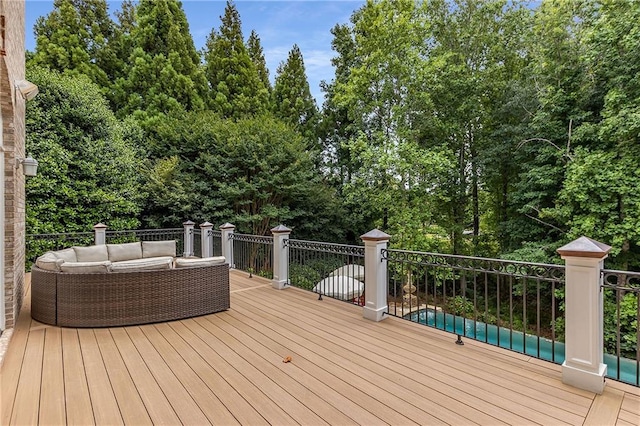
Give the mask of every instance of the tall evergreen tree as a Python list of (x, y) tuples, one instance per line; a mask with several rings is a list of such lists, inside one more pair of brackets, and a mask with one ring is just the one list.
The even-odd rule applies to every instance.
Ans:
[(112, 59), (113, 54), (109, 50), (108, 45), (117, 35), (117, 28), (109, 16), (106, 0), (55, 0), (53, 11), (45, 17), (38, 18), (34, 27), (36, 38), (36, 50), (31, 60), (33, 64), (61, 72), (65, 72), (77, 75), (82, 74), (86, 75), (94, 82), (103, 88), (109, 88), (113, 79), (114, 65)]
[(114, 74), (112, 78), (114, 82), (118, 78), (123, 76), (129, 59), (133, 50), (133, 45), (132, 34), (137, 25), (136, 11), (136, 7), (131, 0), (124, 0), (121, 5), (121, 9), (114, 12), (117, 19), (116, 25), (117, 27), (116, 37), (110, 42), (110, 52), (113, 56), (112, 60), (117, 61), (118, 65), (117, 69), (121, 72), (118, 75)]
[(135, 113), (144, 117), (151, 117), (159, 114), (204, 109), (207, 95), (206, 82), (200, 64), (200, 60), (189, 31), (189, 26), (180, 2), (176, 0), (141, 0), (137, 7), (137, 26), (133, 29), (132, 38), (134, 48), (130, 58), (126, 77), (118, 82), (119, 92), (123, 97), (119, 115)]
[(208, 38), (205, 51), (205, 67), (206, 77), (212, 90), (211, 107), (225, 118), (239, 118), (258, 115), (268, 110), (268, 91), (261, 80), (256, 67), (244, 43), (241, 27), (240, 16), (234, 4), (229, 1), (226, 6), (225, 13), (221, 18), (221, 26), (219, 32), (213, 29)]
[(259, 36), (253, 29), (247, 42), (248, 53), (253, 62), (256, 67), (260, 80), (264, 86), (270, 93), (272, 88), (269, 79), (269, 71), (267, 67), (265, 57)]
[(287, 60), (278, 66), (273, 93), (273, 106), (276, 117), (291, 125), (302, 134), (310, 144), (309, 148), (315, 149), (318, 119), (318, 110), (314, 99), (311, 95), (306, 73), (302, 54), (298, 46), (294, 45), (288, 56)]

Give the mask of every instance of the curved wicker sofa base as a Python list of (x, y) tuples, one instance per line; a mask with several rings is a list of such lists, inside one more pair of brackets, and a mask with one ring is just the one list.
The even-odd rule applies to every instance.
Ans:
[(69, 327), (103, 327), (133, 325), (174, 320), (213, 313), (230, 308), (229, 276), (229, 266), (225, 264), (212, 266), (151, 271), (139, 271), (71, 274), (44, 270), (33, 266), (31, 278), (31, 315), (33, 319), (46, 324)]

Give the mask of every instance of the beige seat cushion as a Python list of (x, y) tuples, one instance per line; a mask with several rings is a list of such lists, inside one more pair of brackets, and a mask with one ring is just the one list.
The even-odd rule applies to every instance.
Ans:
[(95, 246), (81, 247), (73, 247), (77, 258), (77, 262), (94, 262), (105, 261), (109, 260), (108, 253), (106, 245), (93, 245)]
[(106, 260), (104, 261), (82, 262), (64, 262), (60, 267), (61, 272), (73, 273), (106, 273), (111, 263), (110, 261)]
[(142, 257), (142, 247), (140, 242), (132, 242), (134, 243), (111, 244), (107, 244), (108, 257), (111, 262), (128, 261), (126, 260), (141, 259)]
[(35, 263), (37, 267), (44, 270), (53, 271), (60, 271), (60, 266), (65, 260), (60, 259), (56, 256), (54, 252), (49, 251), (37, 258)]
[(226, 260), (224, 256), (217, 256), (219, 257), (196, 258), (175, 258), (175, 268), (200, 267), (217, 265), (224, 264)]
[(169, 256), (164, 257), (146, 258), (125, 261), (115, 262), (112, 263), (109, 270), (112, 272), (127, 271), (137, 271), (162, 270), (171, 269), (173, 262), (173, 257)]
[(158, 257), (167, 256), (176, 257), (176, 240), (167, 240), (165, 241), (142, 241), (142, 258)]

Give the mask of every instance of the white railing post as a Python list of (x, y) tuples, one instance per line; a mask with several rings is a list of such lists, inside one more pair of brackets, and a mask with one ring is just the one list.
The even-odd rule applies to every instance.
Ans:
[(207, 221), (200, 225), (201, 233), (201, 257), (204, 258), (213, 256), (213, 235), (212, 231), (213, 225)]
[(193, 232), (195, 223), (189, 220), (183, 223), (184, 231), (184, 242), (183, 257), (190, 257), (194, 256), (194, 239)]
[(93, 226), (94, 232), (94, 244), (97, 245), (105, 245), (106, 243), (106, 232), (107, 226), (101, 223), (99, 223)]
[(291, 231), (292, 230), (283, 225), (279, 225), (271, 230), (273, 237), (273, 274), (272, 287), (280, 290), (289, 285), (288, 267), (289, 265), (289, 247), (284, 242), (289, 239)]
[(388, 293), (387, 266), (387, 261), (382, 255), (382, 250), (386, 249), (390, 236), (377, 228), (359, 237), (363, 240), (365, 247), (365, 304), (363, 308), (363, 318), (375, 321), (381, 321), (387, 317), (383, 315), (388, 311), (387, 297)]
[(563, 383), (600, 394), (604, 391), (607, 366), (603, 362), (603, 299), (601, 271), (603, 267), (603, 261), (607, 257), (611, 247), (585, 237), (582, 237), (556, 250), (565, 261), (565, 360), (562, 365), (562, 377)]
[(226, 223), (220, 227), (221, 233), (221, 241), (222, 255), (225, 257), (226, 261), (230, 266), (230, 268), (235, 268), (233, 256), (233, 241), (232, 236), (236, 227), (231, 223)]

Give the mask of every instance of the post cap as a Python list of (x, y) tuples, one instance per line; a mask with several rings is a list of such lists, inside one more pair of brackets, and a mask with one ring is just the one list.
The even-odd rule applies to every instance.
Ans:
[(232, 224), (228, 222), (220, 226), (220, 229), (235, 229), (235, 225)]
[(271, 229), (271, 232), (275, 234), (276, 233), (290, 233), (292, 230), (289, 228), (281, 224)]
[(193, 221), (189, 220), (188, 220), (182, 223), (184, 224), (182, 225), (187, 226), (192, 226), (196, 224)]
[(611, 247), (607, 245), (584, 236), (583, 236), (555, 250), (563, 257), (568, 257), (601, 258), (606, 257), (611, 249)]
[(102, 223), (99, 223), (93, 226), (94, 231), (95, 230), (100, 229), (106, 229), (107, 227), (106, 225)]
[(365, 241), (387, 241), (392, 237), (379, 229), (375, 229), (370, 231), (365, 234), (360, 236), (361, 239)]
[(202, 228), (209, 227), (213, 227), (213, 224), (207, 221), (199, 225), (201, 229)]

